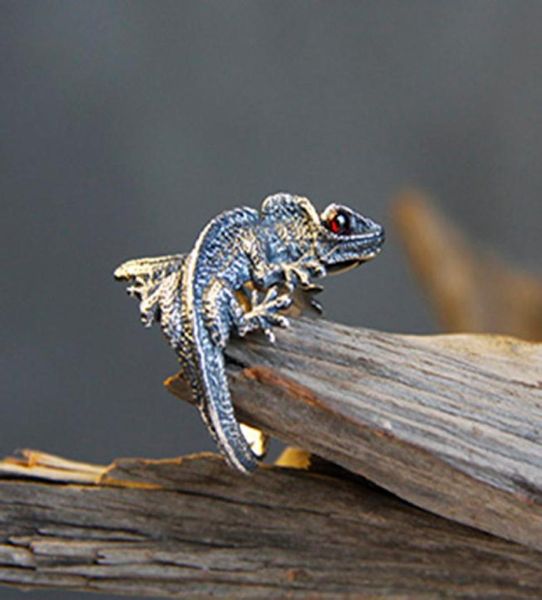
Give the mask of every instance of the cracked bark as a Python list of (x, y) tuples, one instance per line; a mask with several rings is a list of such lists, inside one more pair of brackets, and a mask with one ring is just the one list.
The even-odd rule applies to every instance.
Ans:
[(37, 454), (28, 461), (3, 463), (0, 469), (8, 478), (0, 479), (0, 581), (33, 588), (37, 586), (171, 598), (201, 598), (213, 596), (245, 598), (377, 596), (410, 597), (491, 597), (538, 598), (542, 582), (540, 553), (427, 513), (358, 478), (327, 465), (326, 472), (264, 466), (249, 478), (231, 471), (216, 455), (204, 455), (164, 461), (120, 460), (108, 469), (96, 467), (90, 475), (86, 465), (72, 463), (62, 469), (47, 467), (51, 459)]
[[(434, 513), (542, 551), (542, 345), (502, 336), (466, 335), (430, 336), (401, 335), (344, 326), (322, 320), (296, 319), (291, 329), (279, 332), (274, 348), (261, 336), (232, 343), (227, 351), (234, 359), (228, 370), (232, 393), (240, 419), (290, 444), (303, 448), (368, 479), (408, 501)], [(166, 382), (170, 390), (183, 398), (190, 397), (179, 377)]]

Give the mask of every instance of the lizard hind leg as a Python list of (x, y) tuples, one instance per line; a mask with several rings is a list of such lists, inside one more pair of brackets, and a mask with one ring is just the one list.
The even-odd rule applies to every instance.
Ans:
[[(154, 322), (159, 321), (165, 330), (169, 327), (172, 314), (174, 320), (178, 321), (175, 326), (180, 329), (180, 321), (177, 317), (178, 310), (175, 315), (173, 310), (177, 295), (177, 291), (181, 284), (183, 265), (186, 259), (186, 255), (180, 254), (129, 260), (122, 264), (115, 270), (114, 275), (117, 280), (132, 282), (127, 289), (128, 294), (135, 297), (140, 301), (140, 314), (143, 324), (148, 327)], [(164, 313), (168, 314), (163, 321)]]
[(203, 316), (205, 325), (214, 344), (223, 349), (226, 345), (233, 325), (235, 325), (237, 312), (242, 310), (232, 290), (228, 286), (218, 279), (213, 279), (205, 292), (203, 296)]
[(274, 338), (272, 331), (272, 326), (289, 327), (289, 320), (278, 312), (287, 309), (293, 301), (289, 294), (279, 294), (277, 286), (272, 287), (261, 297), (261, 292), (254, 288), (250, 292), (250, 300), (246, 303), (228, 286), (216, 279), (210, 283), (203, 297), (203, 311), (204, 321), (214, 344), (223, 349), (226, 345), (232, 328), (242, 337), (251, 331), (262, 330), (273, 342)]

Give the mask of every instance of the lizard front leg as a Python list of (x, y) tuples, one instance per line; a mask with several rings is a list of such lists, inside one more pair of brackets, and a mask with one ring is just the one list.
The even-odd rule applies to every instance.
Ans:
[(321, 291), (321, 286), (313, 283), (311, 279), (323, 277), (327, 274), (323, 265), (316, 259), (308, 261), (301, 259), (300, 260), (282, 265), (282, 269), (287, 288), (291, 291), (299, 284), (304, 290), (311, 291)]
[[(323, 314), (323, 309), (321, 303), (314, 298), (314, 295), (323, 291), (323, 287), (310, 281), (312, 277), (325, 277), (326, 271), (322, 264), (316, 260), (307, 261), (299, 261), (283, 265), (283, 270), (286, 287), (290, 292), (297, 288), (295, 303), (303, 312), (303, 307), (311, 308), (319, 314)], [(299, 298), (303, 298), (302, 302)]]
[[(306, 295), (305, 302), (297, 305), (304, 304), (319, 313), (323, 312), (321, 304), (313, 296), (324, 290), (322, 286), (311, 281), (311, 277), (322, 277), (326, 276), (326, 270), (317, 260), (306, 262), (300, 260), (289, 263), (268, 265), (260, 259), (254, 271), (253, 279), (259, 288), (268, 289), (273, 296), (277, 297), (276, 290), (280, 287), (285, 288), (285, 295), (290, 297), (295, 302), (293, 291), (299, 289), (298, 295)], [(266, 298), (261, 305), (254, 294), (250, 303), (260, 311), (265, 311)], [(273, 303), (269, 308), (273, 310)]]
[[(308, 259), (302, 258), (296, 261), (286, 262), (269, 262), (260, 242), (255, 236), (247, 236), (243, 241), (243, 250), (250, 260), (252, 280), (258, 290), (267, 290), (266, 296), (261, 301), (257, 291), (253, 291), (251, 298), (252, 309), (247, 317), (260, 318), (261, 327), (271, 340), (275, 339), (268, 325), (276, 325), (285, 327), (289, 325), (288, 319), (282, 315), (276, 315), (277, 311), (288, 307), (295, 301), (292, 294), (298, 286), (303, 292), (308, 292), (305, 304), (311, 307), (319, 313), (323, 312), (319, 302), (314, 299), (313, 295), (322, 291), (322, 287), (312, 282), (311, 278), (325, 276), (326, 272), (325, 268), (317, 258)], [(283, 295), (278, 294), (279, 288), (283, 288)]]
[(245, 335), (249, 331), (260, 329), (268, 337), (271, 342), (275, 342), (275, 337), (271, 327), (276, 326), (284, 328), (289, 327), (289, 320), (285, 316), (277, 313), (290, 307), (293, 301), (292, 296), (287, 293), (279, 294), (279, 286), (275, 285), (268, 289), (261, 299), (261, 292), (254, 288), (251, 292), (251, 309), (245, 313), (238, 324), (238, 331), (241, 336)]

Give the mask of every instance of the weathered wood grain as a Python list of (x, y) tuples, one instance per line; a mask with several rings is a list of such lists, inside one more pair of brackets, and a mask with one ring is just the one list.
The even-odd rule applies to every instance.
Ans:
[[(120, 460), (109, 471), (95, 466), (37, 464), (41, 455), (33, 453), (30, 468), (23, 463), (0, 463), (0, 581), (6, 584), (127, 594), (139, 597), (202, 598), (212, 597), (249, 598), (334, 598), (347, 597), (442, 598), (538, 598), (542, 586), (541, 553), (426, 513), (360, 479), (336, 472), (335, 476), (277, 467), (262, 467), (250, 478), (234, 472), (213, 454), (160, 461)], [(99, 471), (99, 482), (71, 483)]]
[[(446, 336), (420, 336), (400, 335), (343, 326), (321, 320), (295, 319), (292, 329), (279, 332), (275, 348), (258, 336), (231, 345), (228, 352), (232, 359), (229, 375), (239, 418), (290, 444), (299, 446), (365, 477), (413, 504), (457, 521), (542, 550), (542, 345), (501, 337), (468, 335)], [(178, 379), (169, 380), (168, 387), (182, 397), (187, 397)]]

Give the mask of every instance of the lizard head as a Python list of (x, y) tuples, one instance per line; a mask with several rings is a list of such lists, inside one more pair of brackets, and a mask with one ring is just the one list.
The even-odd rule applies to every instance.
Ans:
[(331, 204), (319, 215), (320, 223), (319, 233), (316, 239), (316, 252), (323, 265), (332, 273), (356, 266), (373, 258), (379, 254), (385, 239), (384, 228), (370, 219), (343, 205), (337, 204)]
[(380, 252), (384, 239), (384, 230), (380, 225), (345, 206), (331, 203), (320, 215), (308, 198), (284, 193), (278, 193), (266, 198), (262, 206), (263, 219), (274, 226), (281, 224), (281, 236), (290, 246), (297, 246), (302, 253), (309, 253), (320, 261), (328, 272), (338, 272), (358, 265), (373, 258)]

